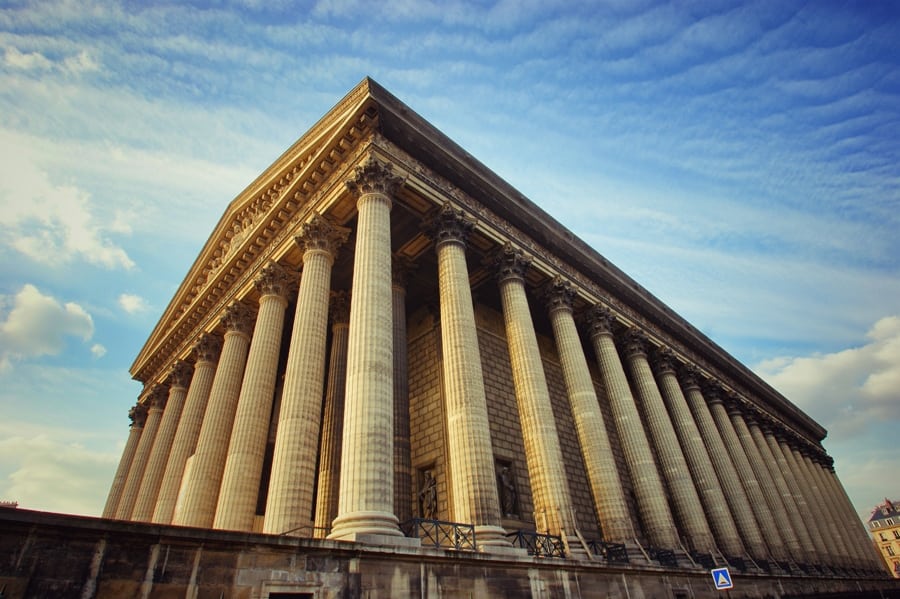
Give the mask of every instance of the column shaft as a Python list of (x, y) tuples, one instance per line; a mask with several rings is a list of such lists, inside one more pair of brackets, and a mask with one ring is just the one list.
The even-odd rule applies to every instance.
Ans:
[(500, 545), (507, 544), (502, 524), (482, 366), (465, 252), (465, 240), (475, 224), (449, 205), (444, 206), (432, 225), (431, 235), (435, 238), (438, 263), (444, 408), (446, 416), (448, 477), (451, 486), (451, 519), (457, 522), (474, 524), (479, 544)]
[(394, 512), (401, 523), (412, 518), (412, 482), (410, 436), (408, 351), (405, 276), (410, 264), (395, 262), (393, 269), (392, 298), (393, 339), (394, 355), (393, 363), (394, 397)]
[(119, 504), (117, 507), (116, 518), (122, 520), (130, 520), (135, 506), (158, 429), (166, 399), (166, 389), (158, 384), (152, 389), (146, 421), (138, 445)]
[(628, 467), (644, 530), (651, 544), (657, 547), (674, 549), (680, 546), (678, 534), (657, 467), (613, 339), (613, 318), (606, 309), (596, 307), (591, 314), (592, 341), (616, 428)]
[(174, 514), (173, 523), (179, 525), (212, 528), (237, 404), (250, 342), (251, 312), (243, 303), (235, 303), (228, 307), (221, 323), (226, 327), (221, 355), (215, 375), (189, 475), (186, 480), (182, 502)]
[[(692, 374), (689, 374), (685, 382), (686, 398), (704, 442), (709, 447), (709, 456), (721, 485), (742, 541), (752, 557), (756, 559), (767, 559), (768, 551), (759, 526), (756, 519), (746, 492), (720, 432), (717, 428), (705, 399)], [(737, 558), (741, 553), (730, 555)]]
[(857, 554), (851, 540), (851, 534), (842, 518), (839, 517), (839, 509), (836, 505), (833, 496), (824, 485), (821, 475), (822, 469), (817, 465), (813, 464), (808, 456), (797, 454), (798, 464), (805, 467), (811, 486), (811, 493), (825, 509), (825, 515), (832, 525), (827, 529), (833, 536), (838, 537), (835, 542), (839, 544), (840, 550), (838, 554), (840, 558), (837, 562), (830, 564), (836, 566), (854, 566)]
[(391, 286), (391, 237), (390, 216), (392, 191), (400, 184), (387, 168), (373, 160), (356, 169), (356, 178), (347, 185), (358, 194), (358, 222), (353, 275), (348, 352), (344, 432), (343, 436), (339, 511), (329, 538), (353, 541), (372, 534), (371, 541), (382, 542), (388, 537), (401, 535), (393, 507), (393, 341)]
[(182, 486), (186, 461), (194, 453), (211, 388), (221, 345), (220, 340), (208, 334), (202, 334), (192, 350), (197, 357), (193, 374), (173, 441), (169, 457), (163, 477), (152, 520), (156, 523), (169, 524), (172, 520), (177, 499)]
[(330, 530), (332, 522), (337, 515), (340, 486), (341, 444), (342, 443), (347, 361), (347, 348), (349, 332), (349, 298), (345, 292), (333, 295), (331, 304), (332, 326), (332, 340), (322, 426), (315, 524), (314, 532), (316, 537), (325, 537)]
[(551, 322), (558, 350), (565, 383), (587, 476), (604, 539), (608, 541), (621, 542), (629, 541), (634, 538), (633, 527), (610, 441), (573, 315), (571, 302), (574, 295), (569, 285), (557, 278), (548, 296), (548, 304)]
[(146, 418), (146, 410), (141, 404), (137, 404), (128, 412), (132, 422), (123, 452), (113, 480), (102, 516), (104, 518), (114, 518), (125, 486), (133, 459), (137, 449)]
[(784, 515), (781, 519), (775, 514), (787, 549), (797, 562), (810, 564), (817, 563), (817, 547), (811, 537), (801, 513), (801, 506), (794, 498), (779, 462), (779, 456), (775, 454), (766, 437), (756, 422), (751, 419), (748, 423), (748, 428), (763, 462), (769, 470), (777, 495), (776, 499), (780, 499), (781, 509), (777, 512)]
[(736, 556), (742, 555), (744, 551), (737, 528), (711, 461), (708, 451), (679, 384), (671, 357), (664, 354), (659, 361), (658, 377), (660, 390), (668, 408), (669, 414), (699, 496), (719, 546), (727, 555)]
[(168, 380), (170, 386), (167, 402), (151, 453), (131, 520), (151, 522), (155, 510), (159, 493), (178, 423), (180, 419), (191, 374), (190, 366), (180, 361), (175, 364)]
[(249, 351), (243, 380), (236, 408), (214, 522), (214, 528), (234, 530), (253, 531), (273, 403), (290, 278), (283, 268), (275, 263), (269, 263), (262, 270), (255, 283), (261, 295), (258, 314)]
[[(778, 559), (783, 560), (788, 556), (764, 493), (732, 423), (717, 391), (710, 390), (703, 394), (708, 402), (710, 412), (716, 424), (724, 444), (746, 493), (753, 513), (764, 538), (770, 554)], [(767, 559), (768, 555), (764, 557), (753, 555), (758, 559)]]
[(279, 416), (264, 526), (264, 531), (271, 534), (289, 534), (312, 537), (313, 497), (324, 388), (328, 322), (328, 312), (332, 267), (337, 247), (347, 238), (347, 231), (336, 227), (323, 217), (317, 216), (304, 226), (296, 241), (303, 249), (303, 270), (299, 290)]
[(715, 544), (696, 489), (673, 427), (671, 418), (665, 407), (646, 356), (645, 340), (632, 332), (628, 339), (626, 355), (632, 374), (632, 380), (641, 402), (651, 438), (656, 449), (656, 454), (677, 515), (677, 519), (691, 549), (708, 553), (714, 553)]
[(524, 285), (524, 273), (530, 263), (521, 253), (508, 246), (502, 250), (499, 260), (499, 282), (506, 334), (532, 492), (537, 530), (556, 535), (574, 535), (575, 529), (567, 478), (550, 398)]

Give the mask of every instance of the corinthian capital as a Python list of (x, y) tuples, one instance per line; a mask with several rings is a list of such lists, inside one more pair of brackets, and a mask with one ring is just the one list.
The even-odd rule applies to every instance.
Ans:
[(253, 312), (247, 305), (240, 301), (236, 301), (228, 306), (220, 320), (220, 324), (228, 331), (240, 333), (248, 336), (252, 333), (253, 325)]
[(633, 328), (627, 331), (624, 337), (624, 346), (626, 355), (630, 356), (639, 355), (646, 357), (648, 353), (648, 341), (645, 335), (640, 330)]
[(334, 324), (345, 324), (349, 323), (350, 309), (350, 294), (346, 291), (331, 291), (329, 316)]
[(288, 300), (293, 284), (293, 278), (284, 267), (274, 262), (270, 262), (262, 268), (254, 281), (254, 285), (262, 296), (269, 295), (275, 295)]
[(436, 216), (425, 226), (425, 233), (435, 240), (437, 247), (446, 242), (454, 242), (464, 245), (475, 224), (474, 219), (468, 218), (461, 209), (456, 209), (448, 202), (443, 205)]
[(345, 182), (349, 191), (358, 197), (370, 193), (377, 193), (392, 197), (402, 183), (402, 178), (394, 175), (392, 171), (393, 164), (383, 164), (371, 156), (364, 164), (357, 166), (353, 176)]
[(132, 423), (131, 426), (140, 428), (144, 426), (147, 416), (148, 409), (142, 404), (138, 403), (129, 409), (128, 415)]
[(167, 381), (170, 386), (175, 387), (188, 387), (193, 370), (189, 364), (178, 359), (174, 364), (168, 376)]
[(654, 353), (654, 361), (657, 368), (660, 373), (665, 373), (676, 374), (678, 366), (678, 360), (673, 352), (668, 347), (661, 347)]
[(515, 248), (508, 242), (493, 256), (493, 265), (496, 270), (497, 278), (501, 283), (507, 280), (514, 279), (524, 281), (525, 275), (532, 262), (531, 258), (525, 255), (522, 251)]
[(576, 293), (570, 282), (557, 275), (546, 285), (542, 291), (542, 297), (549, 312), (552, 313), (558, 310), (565, 310), (571, 312)]
[(337, 226), (325, 217), (315, 214), (310, 221), (301, 225), (301, 231), (295, 238), (296, 243), (306, 252), (316, 250), (322, 250), (328, 252), (333, 259), (336, 255), (338, 249), (348, 238), (350, 230), (344, 227)]
[(202, 333), (199, 337), (194, 346), (193, 351), (198, 362), (205, 361), (213, 363), (217, 362), (221, 348), (221, 340), (216, 336), (206, 333)]
[(592, 339), (597, 336), (602, 335), (607, 335), (612, 336), (615, 324), (615, 318), (611, 312), (607, 307), (600, 305), (596, 305), (587, 310), (582, 319), (587, 327), (589, 335)]
[(168, 398), (168, 385), (156, 384), (151, 390), (148, 402), (151, 409), (164, 409)]

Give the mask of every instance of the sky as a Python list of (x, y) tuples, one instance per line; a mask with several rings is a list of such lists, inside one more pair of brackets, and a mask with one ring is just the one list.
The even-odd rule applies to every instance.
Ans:
[(861, 518), (886, 497), (900, 499), (896, 460), (900, 397), (900, 5), (893, 1), (653, 2), (355, 0), (190, 2), (7, 0), (0, 4), (0, 498), (32, 509), (99, 515), (129, 430), (127, 413), (142, 389), (127, 370), (229, 202), (366, 75), (377, 81), (802, 408), (829, 431), (824, 443)]

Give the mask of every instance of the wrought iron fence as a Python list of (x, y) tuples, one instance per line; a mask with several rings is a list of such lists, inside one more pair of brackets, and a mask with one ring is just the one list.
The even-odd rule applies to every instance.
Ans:
[(520, 530), (507, 534), (514, 546), (525, 548), (529, 555), (540, 557), (565, 557), (565, 549), (561, 537), (547, 534), (543, 534), (531, 531)]
[(591, 553), (601, 557), (608, 563), (626, 563), (630, 562), (625, 544), (621, 543), (612, 543), (599, 540), (587, 540), (586, 542)]
[(464, 551), (477, 551), (477, 546), (474, 525), (420, 518), (414, 518), (402, 524), (402, 530), (407, 537), (419, 538), (423, 546), (427, 546)]
[(674, 551), (669, 549), (657, 548), (648, 548), (647, 552), (651, 558), (664, 566), (677, 567), (678, 565)]
[(692, 551), (690, 554), (693, 561), (699, 565), (705, 568), (710, 570), (716, 567), (715, 561), (710, 553), (705, 553), (696, 551)]

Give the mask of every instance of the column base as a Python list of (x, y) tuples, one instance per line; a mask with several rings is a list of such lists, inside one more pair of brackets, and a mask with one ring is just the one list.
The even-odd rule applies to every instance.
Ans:
[(524, 548), (514, 547), (510, 541), (506, 536), (506, 531), (502, 527), (493, 525), (475, 525), (475, 532), (478, 551), (482, 553), (510, 556), (527, 556), (527, 552)]
[[(364, 537), (374, 540), (378, 538), (389, 538), (406, 539), (400, 530), (398, 520), (395, 515), (388, 512), (374, 511), (358, 511), (340, 515), (333, 521), (331, 533), (326, 537), (332, 540), (356, 542), (365, 542)], [(382, 541), (373, 544), (387, 544)]]

